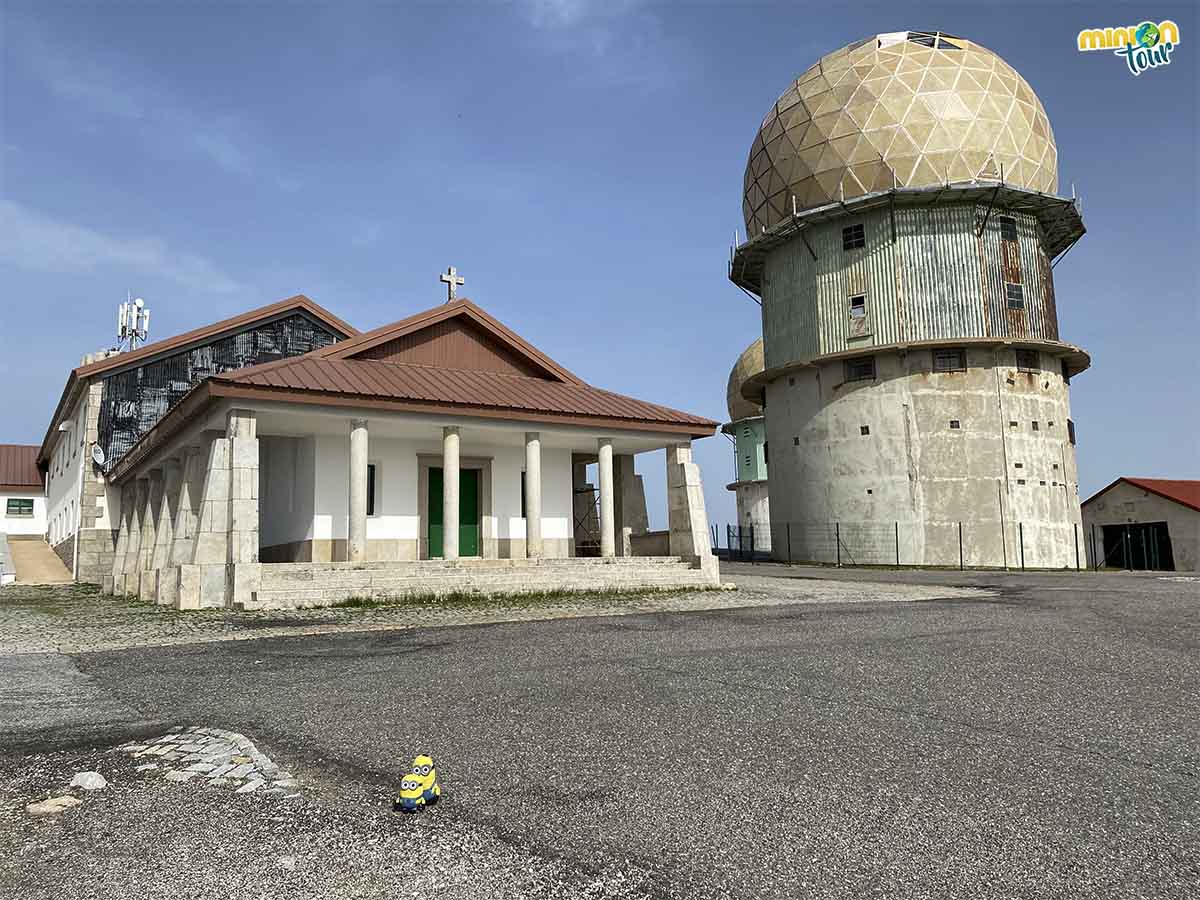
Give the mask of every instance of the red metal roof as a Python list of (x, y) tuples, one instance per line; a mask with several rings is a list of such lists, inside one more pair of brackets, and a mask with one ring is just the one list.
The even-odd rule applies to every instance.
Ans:
[(1085, 501), (1084, 505), (1091, 502), (1121, 482), (1125, 482), (1133, 486), (1173, 501), (1200, 512), (1200, 480), (1163, 479), (1130, 477), (1120, 477)]
[(490, 408), (585, 417), (610, 418), (715, 429), (717, 422), (666, 407), (592, 387), (581, 382), (569, 383), (534, 377), (367, 360), (322, 358), (315, 353), (211, 378), (214, 382), (270, 388), (292, 391), (346, 395), (368, 399), (424, 401), (454, 406)]
[(31, 445), (0, 444), (0, 489), (16, 488), (20, 489), (29, 488), (41, 489), (44, 483), (42, 475), (37, 466), (38, 447)]

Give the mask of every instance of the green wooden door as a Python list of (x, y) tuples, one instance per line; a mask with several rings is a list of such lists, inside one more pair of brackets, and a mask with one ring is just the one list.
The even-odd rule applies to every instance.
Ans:
[[(459, 534), (459, 555), (465, 557), (480, 556), (481, 519), (479, 497), (480, 471), (473, 469), (460, 469)], [(444, 553), (443, 540), (443, 469), (431, 467), (429, 471), (428, 516), (428, 542), (430, 558), (442, 557)]]

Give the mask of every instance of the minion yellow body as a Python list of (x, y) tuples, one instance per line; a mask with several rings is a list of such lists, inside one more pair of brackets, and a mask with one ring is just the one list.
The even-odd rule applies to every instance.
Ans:
[(424, 784), (417, 778), (409, 773), (402, 779), (399, 793), (393, 805), (394, 809), (406, 812), (417, 812), (426, 805)]
[(441, 789), (433, 759), (429, 756), (424, 754), (418, 756), (414, 759), (409, 779), (414, 780), (420, 785), (422, 792), (422, 799), (427, 804), (432, 804), (437, 802), (441, 795)]

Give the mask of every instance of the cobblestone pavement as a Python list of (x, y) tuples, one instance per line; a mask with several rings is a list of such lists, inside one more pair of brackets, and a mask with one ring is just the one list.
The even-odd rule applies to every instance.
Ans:
[(810, 603), (883, 602), (983, 598), (993, 595), (986, 589), (877, 583), (853, 583), (814, 579), (785, 579), (741, 572), (731, 578), (735, 591), (670, 592), (614, 596), (566, 595), (556, 598), (514, 598), (442, 603), (403, 603), (391, 606), (243, 612), (212, 610), (181, 612), (133, 600), (103, 596), (90, 586), (7, 586), (0, 589), (0, 656), (52, 652), (75, 653), (117, 650), (141, 646), (167, 646), (220, 641), (554, 619), (605, 615), (697, 611)]

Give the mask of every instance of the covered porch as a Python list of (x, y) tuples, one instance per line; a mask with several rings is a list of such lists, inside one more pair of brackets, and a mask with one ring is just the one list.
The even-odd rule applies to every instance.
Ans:
[[(266, 402), (238, 405), (226, 400), (213, 406), (168, 444), (117, 469), (121, 506), (113, 572), (103, 589), (182, 609), (223, 607), (258, 608), (318, 605), (346, 599), (469, 591), (503, 592), (708, 586), (717, 584), (716, 561), (710, 551), (698, 468), (691, 461), (690, 441), (675, 435), (535, 423)], [(635, 455), (667, 449), (669, 529), (651, 533)], [(595, 465), (597, 486), (585, 479), (589, 465)]]

